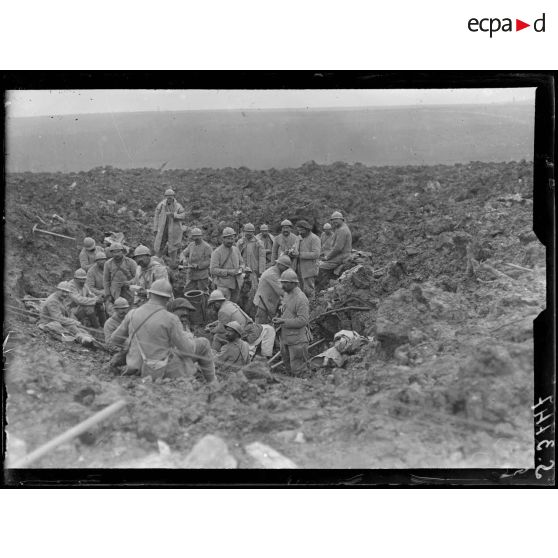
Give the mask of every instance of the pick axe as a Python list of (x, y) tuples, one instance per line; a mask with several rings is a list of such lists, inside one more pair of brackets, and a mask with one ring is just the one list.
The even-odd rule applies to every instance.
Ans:
[(76, 239), (73, 237), (71, 237), (48, 231), (41, 229), (38, 228), (37, 224), (35, 224), (32, 229), (33, 236), (36, 232), (37, 232), (58, 237), (75, 241)]

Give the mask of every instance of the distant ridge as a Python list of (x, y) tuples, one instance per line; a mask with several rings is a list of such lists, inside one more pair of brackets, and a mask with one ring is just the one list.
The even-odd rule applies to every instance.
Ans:
[(496, 104), (477, 105), (436, 105), (358, 108), (264, 109), (111, 113), (7, 118), (7, 172), (35, 171), (64, 172), (85, 170), (108, 165), (121, 168), (159, 167), (168, 160), (167, 168), (246, 167), (257, 169), (296, 167), (310, 160), (325, 164), (337, 161), (360, 162), (369, 165), (405, 165), (465, 163), (471, 161), (507, 161), (533, 158), (534, 107), (530, 103)]

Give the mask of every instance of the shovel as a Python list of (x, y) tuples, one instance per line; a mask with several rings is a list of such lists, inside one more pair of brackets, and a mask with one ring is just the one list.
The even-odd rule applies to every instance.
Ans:
[(32, 231), (33, 235), (37, 232), (58, 237), (75, 241), (76, 239), (73, 237), (71, 237), (48, 231), (41, 229), (39, 229), (36, 223), (33, 227)]

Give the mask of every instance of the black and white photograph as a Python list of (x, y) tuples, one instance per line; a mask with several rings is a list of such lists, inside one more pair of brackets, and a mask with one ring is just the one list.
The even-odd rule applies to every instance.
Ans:
[(466, 85), (338, 88), (25, 88), (5, 91), (4, 352), (6, 475), (22, 470), (222, 470), (287, 470), (295, 478), (297, 470), (502, 470), (503, 478), (551, 465), (536, 461), (535, 430), (553, 423), (553, 400), (535, 397), (535, 321), (547, 306), (547, 252), (534, 230), (535, 86)]

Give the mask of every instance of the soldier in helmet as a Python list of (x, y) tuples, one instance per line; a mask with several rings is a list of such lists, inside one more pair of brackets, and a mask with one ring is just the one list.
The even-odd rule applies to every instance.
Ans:
[(110, 363), (110, 370), (115, 373), (119, 367), (126, 364), (126, 358), (127, 348), (122, 348), (112, 344), (110, 340), (112, 335), (122, 322), (126, 315), (130, 311), (130, 306), (128, 302), (125, 298), (120, 297), (115, 300), (113, 308), (113, 313), (106, 321), (103, 328), (104, 330), (105, 342), (108, 348), (113, 354)]
[(97, 246), (94, 239), (89, 237), (86, 237), (83, 242), (83, 247), (80, 252), (79, 256), (79, 260), (81, 268), (86, 272), (95, 264), (95, 258), (98, 252), (105, 252), (101, 246)]
[(92, 293), (86, 284), (87, 274), (81, 267), (75, 271), (73, 280), (67, 283), (71, 291), (70, 298), (70, 309), (75, 318), (84, 325), (96, 328), (101, 327), (101, 320), (104, 319), (104, 311), (102, 305), (104, 297), (101, 295), (97, 296)]
[(104, 291), (104, 266), (107, 260), (107, 258), (104, 252), (97, 252), (95, 259), (95, 264), (87, 270), (86, 285), (93, 294), (98, 297), (99, 303), (97, 307), (97, 313), (99, 317), (100, 324), (103, 325), (106, 319), (106, 307)]
[(323, 231), (320, 238), (321, 242), (321, 252), (320, 257), (322, 258), (330, 252), (333, 246), (334, 236), (332, 227), (330, 223), (325, 223), (323, 226)]
[(250, 361), (250, 348), (247, 342), (241, 340), (242, 331), (242, 327), (237, 321), (232, 321), (225, 325), (225, 334), (226, 342), (216, 356), (215, 361), (222, 373), (229, 374), (239, 371), (240, 367), (247, 365)]
[(270, 268), (274, 264), (274, 260), (272, 258), (272, 254), (273, 242), (274, 238), (269, 232), (269, 226), (266, 224), (262, 224), (260, 227), (260, 234), (256, 235), (256, 239), (260, 241), (263, 245), (265, 250), (266, 262), (266, 269)]
[(276, 314), (282, 297), (284, 292), (281, 286), (280, 279), (282, 273), (291, 266), (291, 261), (289, 257), (281, 254), (273, 266), (268, 269), (262, 274), (253, 302), (256, 307), (255, 322), (258, 324), (271, 324), (273, 318)]
[(145, 377), (150, 376), (154, 379), (167, 377), (174, 378), (194, 373), (192, 366), (188, 367), (188, 360), (195, 351), (195, 344), (184, 337), (181, 323), (176, 315), (167, 311), (166, 307), (172, 296), (172, 288), (169, 282), (162, 279), (153, 282), (148, 292), (150, 297), (145, 304), (127, 314), (123, 321), (110, 338), (110, 343), (119, 346), (129, 345), (126, 357), (126, 372), (130, 374), (138, 373)]
[(105, 300), (107, 303), (107, 310), (110, 315), (112, 309), (112, 305), (116, 299), (122, 296), (131, 304), (133, 301), (133, 296), (130, 287), (133, 283), (137, 267), (136, 261), (124, 255), (124, 250), (122, 244), (114, 242), (111, 247), (111, 251), (112, 257), (105, 263), (103, 275), (103, 279), (105, 295)]
[(182, 224), (186, 216), (185, 211), (182, 205), (175, 200), (175, 192), (170, 188), (165, 191), (165, 199), (158, 204), (155, 211), (153, 226), (154, 242), (154, 250), (157, 257), (162, 257), (167, 250), (170, 260), (170, 267), (174, 269), (178, 264), (178, 253), (181, 246), (183, 230), (182, 229)]
[(308, 352), (309, 340), (308, 336), (309, 314), (309, 300), (299, 287), (299, 280), (296, 274), (291, 268), (282, 273), (280, 281), (285, 292), (281, 309), (281, 318), (273, 318), (273, 323), (280, 328), (280, 339), (282, 360), (287, 372), (296, 376), (303, 374), (308, 370), (308, 364), (309, 356)]
[(298, 246), (301, 238), (292, 232), (293, 226), (292, 222), (288, 220), (281, 221), (281, 234), (274, 238), (272, 250), (272, 260), (275, 262), (280, 255), (285, 254), (290, 257), (293, 269), (296, 269), (298, 253)]
[(183, 334), (188, 341), (194, 343), (195, 347), (194, 354), (189, 358), (192, 362), (197, 364), (204, 377), (207, 382), (215, 382), (215, 368), (214, 359), (209, 340), (204, 337), (195, 337), (190, 329), (190, 318), (191, 312), (195, 311), (195, 307), (185, 298), (177, 298), (167, 303), (167, 310), (178, 316), (183, 328)]
[(297, 228), (300, 236), (298, 266), (297, 271), (302, 283), (301, 287), (303, 291), (309, 299), (313, 299), (315, 292), (315, 280), (318, 274), (318, 261), (321, 249), (321, 243), (319, 237), (313, 233), (311, 225), (305, 220), (297, 221)]
[(224, 343), (226, 343), (226, 330), (225, 326), (232, 321), (239, 323), (242, 329), (242, 335), (244, 335), (250, 347), (251, 351), (254, 355), (259, 345), (263, 356), (271, 358), (275, 339), (275, 331), (272, 326), (254, 323), (251, 317), (246, 314), (237, 304), (225, 299), (223, 293), (219, 290), (214, 290), (211, 294), (208, 301), (208, 305), (214, 306), (217, 310), (217, 320), (207, 325), (206, 330), (213, 334), (212, 348), (219, 351)]
[(198, 227), (192, 229), (190, 233), (191, 241), (182, 253), (179, 262), (187, 268), (187, 280), (184, 291), (199, 290), (205, 292), (209, 289), (209, 270), (212, 252), (213, 250), (210, 244), (203, 240), (203, 233)]
[(73, 292), (68, 283), (63, 281), (58, 284), (55, 292), (50, 295), (40, 306), (39, 328), (56, 336), (69, 335), (74, 336), (83, 343), (85, 339), (90, 338), (87, 334), (81, 327), (81, 323), (71, 315), (69, 308), (70, 297)]
[(243, 282), (244, 267), (245, 267), (243, 258), (238, 248), (234, 245), (235, 233), (233, 229), (229, 227), (225, 227), (222, 234), (222, 244), (215, 249), (212, 253), (210, 261), (210, 273), (216, 288), (222, 292), (224, 296), (234, 302), (237, 302)]
[(137, 267), (131, 289), (136, 292), (134, 299), (136, 304), (145, 302), (147, 299), (147, 291), (151, 286), (153, 282), (159, 279), (169, 280), (167, 268), (158, 261), (157, 258), (151, 256), (150, 250), (146, 246), (138, 245), (133, 254), (133, 258), (137, 265)]
[(329, 253), (325, 254), (324, 258), (321, 262), (318, 277), (318, 284), (320, 288), (326, 285), (329, 280), (335, 277), (334, 270), (340, 266), (348, 260), (351, 254), (352, 246), (352, 235), (350, 230), (346, 224), (342, 212), (336, 211), (331, 216), (331, 223), (334, 230), (334, 234), (333, 245)]

